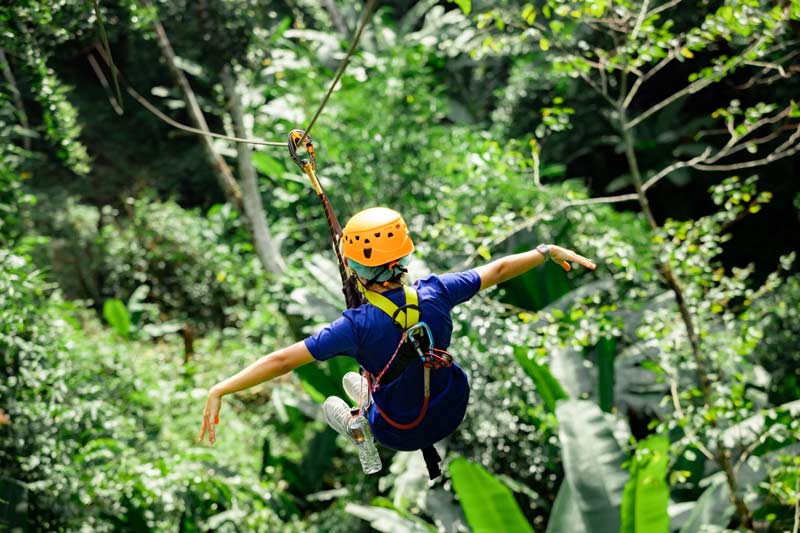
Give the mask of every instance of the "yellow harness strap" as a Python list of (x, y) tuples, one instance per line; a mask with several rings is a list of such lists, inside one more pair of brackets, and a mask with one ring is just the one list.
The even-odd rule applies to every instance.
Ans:
[(403, 286), (405, 297), (405, 305), (400, 307), (394, 304), (391, 300), (379, 293), (362, 288), (362, 291), (369, 303), (370, 303), (385, 313), (405, 331), (420, 321), (418, 293), (412, 288), (407, 286)]

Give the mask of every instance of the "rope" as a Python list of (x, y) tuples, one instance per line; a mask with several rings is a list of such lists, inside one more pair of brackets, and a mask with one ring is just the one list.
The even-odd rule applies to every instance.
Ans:
[(267, 141), (250, 138), (242, 138), (220, 134), (202, 130), (177, 122), (163, 113), (131, 87), (126, 85), (127, 92), (152, 114), (168, 124), (178, 129), (192, 133), (225, 140), (242, 143), (265, 146), (285, 146), (285, 142)]
[[(125, 79), (122, 73), (110, 57), (110, 49), (105, 31), (102, 31), (101, 36), (105, 50), (98, 48), (99, 53), (106, 64), (111, 70), (116, 84), (118, 77), (125, 87), (127, 92), (141, 105), (152, 114), (172, 127), (191, 133), (236, 142), (264, 146), (285, 146), (285, 142), (265, 141), (260, 139), (235, 137), (202, 130), (179, 122), (166, 115), (133, 88)], [(300, 140), (297, 145), (302, 145), (306, 138), (327, 104), (335, 87), (340, 80), (353, 55), (376, 4), (376, 0), (369, 0), (365, 8), (358, 26), (344, 59), (340, 65), (324, 97)], [(100, 16), (96, 1), (93, 6), (99, 22)]]
[(285, 142), (270, 141), (248, 138), (242, 138), (220, 134), (195, 128), (179, 122), (166, 115), (131, 86), (122, 73), (113, 62), (110, 62), (104, 50), (98, 46), (97, 51), (108, 67), (114, 72), (125, 87), (127, 93), (132, 97), (143, 107), (155, 116), (172, 127), (191, 133), (237, 142), (247, 143), (255, 145), (270, 146), (285, 146)]
[(351, 40), (351, 43), (344, 59), (340, 65), (336, 74), (317, 110), (307, 127), (305, 128), (304, 133), (297, 145), (301, 146), (310, 133), (311, 129), (314, 125), (328, 101), (334, 89), (344, 72), (360, 40), (363, 30), (368, 22), (376, 3), (376, 0), (369, 0), (365, 8), (355, 34)]

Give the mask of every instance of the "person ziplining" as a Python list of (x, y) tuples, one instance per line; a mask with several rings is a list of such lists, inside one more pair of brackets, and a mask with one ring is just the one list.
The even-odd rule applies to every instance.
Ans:
[[(354, 357), (367, 374), (381, 378), (370, 385), (365, 377), (352, 372), (345, 374), (342, 385), (349, 398), (366, 409), (366, 416), (375, 439), (388, 448), (407, 451), (427, 448), (455, 431), (465, 415), (470, 391), (467, 375), (455, 361), (430, 370), (430, 397), (423, 419), (414, 427), (398, 428), (394, 424), (410, 426), (423, 410), (424, 362), (419, 358), (406, 357), (391, 359), (398, 347), (408, 322), (397, 324), (394, 309), (409, 314), (411, 300), (417, 300), (419, 320), (428, 325), (436, 349), (446, 350), (450, 345), (452, 332), (451, 310), (471, 298), (478, 292), (509, 280), (543, 263), (549, 258), (568, 270), (572, 261), (594, 270), (594, 262), (567, 249), (554, 245), (541, 245), (530, 251), (505, 257), (468, 271), (427, 276), (409, 287), (405, 278), (414, 245), (405, 223), (399, 213), (384, 207), (374, 207), (354, 215), (344, 228), (344, 255), (370, 303), (344, 311), (343, 316), (308, 338), (263, 357), (235, 375), (216, 384), (209, 391), (198, 440), (202, 441), (207, 433), (210, 444), (215, 442), (222, 397), (275, 378), (303, 365), (337, 356)], [(347, 436), (352, 411), (342, 398), (329, 397), (322, 406), (325, 419), (337, 433)], [(375, 299), (389, 306), (375, 305)]]
[[(325, 209), (339, 262), (348, 307), (341, 317), (306, 339), (262, 357), (238, 373), (216, 384), (209, 390), (198, 440), (216, 442), (216, 428), (223, 397), (275, 378), (303, 365), (340, 356), (352, 357), (360, 364), (363, 376), (350, 371), (343, 378), (343, 390), (358, 407), (353, 409), (340, 397), (328, 397), (322, 407), (325, 420), (336, 431), (360, 443), (366, 428), (358, 420), (364, 414), (373, 437), (387, 448), (405, 451), (422, 450), (432, 479), (439, 475), (438, 456), (433, 445), (455, 431), (465, 416), (470, 390), (467, 374), (445, 350), (450, 346), (453, 327), (451, 313), (454, 307), (469, 300), (478, 292), (515, 278), (550, 259), (569, 271), (573, 262), (594, 270), (592, 261), (560, 246), (543, 244), (530, 251), (508, 256), (467, 271), (430, 275), (409, 285), (406, 276), (415, 246), (406, 222), (398, 212), (386, 207), (374, 207), (355, 213), (341, 230), (317, 178), (310, 139), (298, 129), (289, 136), (292, 157), (309, 177)], [(305, 138), (311, 159), (300, 160), (292, 147)], [(369, 474), (379, 469), (365, 464), (361, 463)]]

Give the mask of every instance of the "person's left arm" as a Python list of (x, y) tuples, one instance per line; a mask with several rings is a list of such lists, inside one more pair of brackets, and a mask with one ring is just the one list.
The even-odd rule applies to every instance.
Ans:
[(215, 443), (215, 425), (219, 423), (219, 414), (222, 396), (237, 392), (285, 374), (298, 367), (315, 360), (304, 341), (300, 341), (288, 347), (275, 351), (259, 359), (238, 373), (213, 386), (209, 391), (203, 417), (200, 433), (197, 440), (201, 443), (207, 433), (211, 444)]

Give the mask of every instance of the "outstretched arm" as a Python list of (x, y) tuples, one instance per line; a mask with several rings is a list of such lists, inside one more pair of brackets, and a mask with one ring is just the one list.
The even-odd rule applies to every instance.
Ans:
[(275, 378), (314, 360), (303, 340), (290, 346), (271, 353), (259, 359), (238, 373), (213, 386), (209, 392), (204, 413), (198, 441), (201, 442), (207, 431), (211, 445), (215, 442), (215, 425), (219, 423), (219, 413), (221, 405), (221, 399), (224, 395), (234, 393)]
[[(544, 254), (535, 249), (530, 251), (504, 257), (476, 268), (475, 271), (479, 274), (481, 281), (481, 290), (486, 289), (495, 285), (509, 280), (542, 264), (546, 259)], [(576, 262), (592, 270), (596, 268), (595, 264), (590, 260), (570, 250), (554, 245), (549, 245), (551, 259), (567, 271), (571, 270), (570, 262)]]

